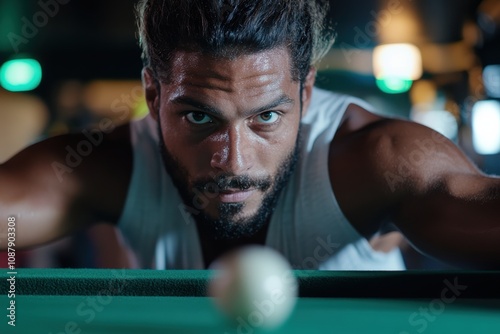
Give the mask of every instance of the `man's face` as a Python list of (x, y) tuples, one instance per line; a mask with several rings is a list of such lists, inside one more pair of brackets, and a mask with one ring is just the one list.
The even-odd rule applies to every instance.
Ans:
[(237, 238), (251, 235), (261, 228), (270, 217), (280, 190), (287, 181), (297, 157), (297, 143), (301, 113), (300, 84), (291, 79), (289, 56), (285, 49), (275, 49), (255, 54), (240, 56), (231, 60), (212, 57), (195, 52), (178, 51), (174, 57), (169, 83), (160, 83), (160, 93), (147, 94), (148, 102), (157, 121), (160, 137), (160, 148), (166, 166), (186, 205), (200, 213), (193, 215), (198, 223), (210, 228), (216, 238)]

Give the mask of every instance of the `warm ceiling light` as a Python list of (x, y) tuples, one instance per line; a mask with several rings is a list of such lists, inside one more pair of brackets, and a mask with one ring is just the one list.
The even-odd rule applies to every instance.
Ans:
[(377, 86), (383, 91), (387, 93), (402, 93), (407, 91), (411, 88), (413, 81), (422, 76), (422, 61), (420, 52), (418, 48), (411, 44), (388, 44), (379, 46), (374, 49), (373, 58), (373, 68)]
[(420, 50), (415, 46), (411, 44), (387, 44), (378, 46), (374, 49), (373, 60), (374, 75), (377, 79), (386, 78), (398, 78), (404, 80), (414, 80), (419, 79), (422, 75), (422, 60)]

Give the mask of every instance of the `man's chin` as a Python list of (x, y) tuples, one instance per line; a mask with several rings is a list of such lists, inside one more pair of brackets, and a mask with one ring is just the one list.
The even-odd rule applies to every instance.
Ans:
[(216, 215), (205, 212), (196, 219), (197, 224), (207, 233), (211, 235), (216, 240), (234, 240), (251, 237), (261, 230), (264, 225), (266, 220), (262, 220), (262, 216), (260, 216), (258, 211), (250, 212), (242, 211), (240, 207), (241, 203), (224, 203), (222, 213), (219, 209)]
[(255, 220), (258, 210), (249, 210), (245, 203), (221, 203), (212, 211), (204, 211), (203, 213), (206, 220), (217, 221), (224, 222), (228, 224), (244, 224), (251, 221)]
[(266, 194), (260, 192), (243, 201), (231, 202), (226, 202), (222, 201), (217, 197), (211, 199), (206, 203), (205, 208), (201, 210), (204, 215), (212, 220), (240, 221), (241, 220), (251, 220), (254, 216), (258, 214), (259, 208), (261, 208)]

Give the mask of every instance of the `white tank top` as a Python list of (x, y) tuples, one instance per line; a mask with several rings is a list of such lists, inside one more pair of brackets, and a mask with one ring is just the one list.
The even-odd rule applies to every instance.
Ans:
[[(353, 103), (370, 110), (371, 106), (355, 98), (314, 88), (310, 108), (302, 120), (302, 152), (295, 171), (286, 187), (282, 191), (275, 211), (271, 219), (265, 244), (281, 252), (295, 269), (354, 270), (404, 270), (404, 264), (399, 249), (386, 253), (374, 251), (366, 240), (355, 230), (342, 213), (336, 200), (329, 180), (328, 157), (330, 144), (348, 105)], [(118, 223), (118, 227), (127, 243), (136, 255), (140, 267), (162, 269), (204, 269), (204, 263), (195, 222), (185, 209), (180, 196), (165, 169), (159, 153), (157, 129), (154, 119), (149, 116), (131, 124), (131, 138), (133, 149), (133, 170), (123, 213)]]

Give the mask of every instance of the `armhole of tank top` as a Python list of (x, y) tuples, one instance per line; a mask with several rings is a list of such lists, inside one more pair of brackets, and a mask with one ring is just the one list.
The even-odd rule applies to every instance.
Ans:
[(329, 157), (330, 147), (331, 143), (341, 124), (340, 123), (346, 112), (349, 105), (353, 104), (361, 107), (366, 109), (371, 112), (374, 108), (369, 104), (355, 97), (343, 95), (344, 99), (341, 108), (341, 115), (337, 115), (335, 131), (328, 133), (328, 147), (326, 157), (325, 169), (323, 171), (323, 176), (327, 178), (328, 181), (329, 195), (335, 210), (337, 211), (339, 216), (344, 222), (343, 227), (354, 239), (363, 239), (369, 247), (368, 240), (361, 235), (347, 218), (339, 203), (336, 195), (334, 189), (334, 187), (330, 178), (329, 167)]

